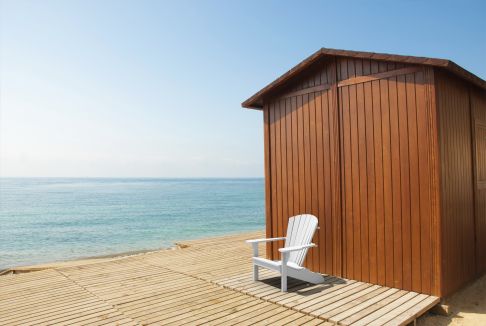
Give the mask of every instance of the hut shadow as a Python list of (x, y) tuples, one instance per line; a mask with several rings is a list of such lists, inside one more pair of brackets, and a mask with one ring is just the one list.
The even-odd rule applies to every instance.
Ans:
[[(337, 277), (330, 276), (326, 278), (325, 282), (318, 284), (314, 284), (306, 282), (289, 277), (287, 281), (288, 283), (288, 289), (287, 293), (293, 293), (304, 296), (307, 296), (319, 293), (328, 289), (336, 285), (346, 284), (347, 280)], [(280, 276), (272, 277), (260, 280), (262, 282), (273, 287), (280, 288), (281, 284), (281, 280)]]

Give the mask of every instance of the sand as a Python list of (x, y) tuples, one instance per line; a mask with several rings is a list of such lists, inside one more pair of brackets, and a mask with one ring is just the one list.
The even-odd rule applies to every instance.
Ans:
[(417, 325), (424, 326), (458, 325), (486, 326), (486, 275), (485, 275), (470, 285), (456, 293), (449, 298), (445, 299), (445, 304), (449, 306), (450, 310), (450, 314), (446, 316), (435, 315), (430, 312), (417, 320)]
[(131, 251), (112, 254), (107, 255), (103, 255), (88, 257), (82, 257), (77, 259), (65, 261), (54, 262), (42, 264), (37, 264), (33, 265), (12, 267), (6, 269), (0, 270), (0, 276), (2, 275), (15, 274), (26, 273), (48, 269), (66, 267), (70, 267), (102, 262), (117, 260), (125, 257), (130, 256), (140, 255), (152, 252), (163, 250), (174, 250), (187, 248), (189, 245), (182, 243), (174, 243), (172, 247), (154, 249), (144, 250)]

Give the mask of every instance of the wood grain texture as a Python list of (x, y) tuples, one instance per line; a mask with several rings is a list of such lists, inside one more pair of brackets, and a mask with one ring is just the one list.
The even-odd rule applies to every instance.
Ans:
[(486, 177), (486, 93), (476, 88), (470, 88), (471, 111), (474, 119), (474, 144), (473, 148), (475, 155), (474, 165), (475, 191), (475, 223), (476, 257), (476, 271), (478, 276), (486, 273), (486, 247), (486, 189), (485, 185)]
[(441, 296), (442, 282), (442, 239), (441, 216), (441, 183), (440, 179), (441, 173), (439, 140), (438, 125), (437, 95), (435, 83), (435, 71), (431, 68), (425, 68), (424, 73), (425, 81), (424, 85), (426, 94), (425, 100), (426, 104), (426, 110), (423, 117), (426, 122), (419, 120), (427, 126), (425, 130), (428, 137), (429, 143), (422, 143), (421, 150), (429, 152), (427, 156), (429, 164), (426, 166), (431, 170), (426, 172), (431, 178), (424, 181), (426, 184), (429, 179), (430, 183), (426, 189), (430, 189), (430, 196), (427, 198), (430, 204), (431, 216), (431, 229), (432, 235), (431, 239), (432, 265), (432, 271), (431, 292)]
[[(270, 110), (267, 105), (264, 111), (264, 154), (265, 176), (265, 210), (266, 230), (266, 234), (272, 234), (272, 222), (271, 185), (271, 168), (270, 164), (271, 160), (270, 145)], [(273, 244), (271, 242), (266, 248), (267, 257), (272, 255), (272, 248)]]
[[(314, 270), (319, 270), (326, 273), (341, 272), (336, 270), (340, 264), (334, 254), (340, 251), (340, 235), (335, 235), (336, 230), (341, 230), (336, 225), (339, 221), (334, 214), (341, 205), (333, 203), (340, 198), (332, 192), (339, 184), (336, 180), (340, 173), (336, 169), (339, 149), (336, 143), (337, 125), (337, 111), (332, 88), (322, 91), (315, 87), (329, 83), (334, 76), (332, 72), (333, 66), (324, 66), (318, 72), (301, 77), (301, 86), (294, 85), (291, 89), (291, 96), (284, 96), (277, 98), (266, 106), (270, 110), (269, 139), (266, 156), (270, 157), (269, 168), (271, 178), (276, 177), (270, 183), (270, 194), (267, 198), (267, 205), (272, 207), (269, 219), (273, 222), (270, 234), (284, 234), (284, 228), (280, 229), (277, 225), (286, 225), (289, 217), (304, 213), (310, 213), (319, 217), (320, 228), (316, 233), (313, 241), (318, 245), (318, 249), (311, 249), (306, 259), (306, 266)], [(309, 93), (294, 93), (310, 87), (317, 91)], [(271, 258), (280, 259), (278, 254), (273, 248)], [(274, 141), (272, 135), (280, 135)]]
[(458, 289), (468, 281), (473, 279), (475, 272), (475, 231), (473, 169), (472, 137), (469, 95), (467, 86), (456, 79), (442, 72), (436, 72), (435, 76), (437, 95), (437, 105), (439, 121), (439, 134), (441, 169), (441, 209), (442, 251), (441, 255), (442, 267), (442, 294), (447, 295)]
[[(423, 71), (415, 71), (412, 73), (379, 80), (371, 80), (362, 84), (339, 87), (343, 120), (342, 125), (343, 131), (342, 146), (343, 150), (344, 206), (344, 233), (348, 234), (346, 244), (349, 249), (342, 255), (347, 267), (344, 273), (345, 277), (421, 292), (430, 291), (431, 261), (422, 261), (422, 252), (427, 249), (430, 257), (432, 232), (430, 228), (432, 211), (428, 205), (428, 197), (420, 197), (421, 179), (430, 179), (428, 155), (428, 146), (431, 142), (425, 134), (420, 144), (418, 140), (418, 118), (417, 109), (426, 99), (417, 100), (416, 94), (423, 85)], [(362, 73), (362, 63), (358, 61), (354, 62), (355, 68), (350, 70), (351, 60), (342, 61), (341, 78), (346, 79), (351, 74)], [(371, 61), (369, 70), (371, 73), (388, 69), (395, 69), (395, 65), (380, 65)], [(368, 129), (373, 131), (373, 137), (369, 136), (370, 141), (366, 141)], [(374, 169), (369, 173), (368, 165), (372, 165)], [(425, 171), (419, 179), (419, 169)], [(368, 259), (371, 248), (373, 259)]]

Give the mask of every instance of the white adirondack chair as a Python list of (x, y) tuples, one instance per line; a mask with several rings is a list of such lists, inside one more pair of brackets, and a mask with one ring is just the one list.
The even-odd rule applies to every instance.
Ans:
[[(281, 275), (281, 292), (287, 292), (287, 278), (288, 276), (293, 278), (316, 284), (324, 282), (324, 278), (321, 274), (313, 272), (302, 266), (307, 253), (308, 249), (317, 246), (311, 242), (318, 225), (318, 219), (314, 216), (307, 213), (302, 215), (294, 216), (289, 219), (286, 237), (247, 240), (246, 242), (252, 244), (253, 248), (253, 280), (257, 282), (258, 278), (259, 267), (265, 268), (279, 272)], [(284, 248), (280, 248), (281, 257), (281, 261), (274, 261), (267, 259), (258, 257), (258, 243), (265, 242), (277, 241), (280, 240), (285, 240), (285, 244)]]

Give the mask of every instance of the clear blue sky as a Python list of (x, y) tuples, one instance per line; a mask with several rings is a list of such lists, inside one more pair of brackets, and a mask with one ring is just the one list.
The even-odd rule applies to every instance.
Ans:
[(0, 176), (161, 177), (243, 177), (263, 175), (263, 146), (262, 113), (242, 109), (240, 103), (269, 82), (321, 47), (438, 57), (451, 59), (484, 79), (486, 75), (486, 1), (199, 1), (0, 1), (1, 36), (0, 52)]

